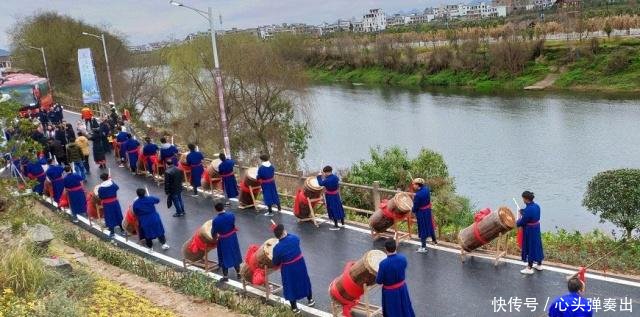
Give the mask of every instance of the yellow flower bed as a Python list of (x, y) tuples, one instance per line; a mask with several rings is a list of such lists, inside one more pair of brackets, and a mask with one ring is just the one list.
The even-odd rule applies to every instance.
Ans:
[(36, 312), (38, 306), (35, 301), (26, 299), (22, 297), (19, 297), (14, 294), (13, 290), (9, 288), (5, 288), (0, 295), (0, 317), (20, 317), (33, 316)]
[(133, 317), (137, 316), (144, 317), (152, 316), (159, 317), (175, 317), (174, 313), (168, 310), (156, 307), (148, 300), (137, 295), (136, 293), (117, 284), (104, 279), (98, 279), (95, 284), (93, 294), (89, 301), (89, 317)]

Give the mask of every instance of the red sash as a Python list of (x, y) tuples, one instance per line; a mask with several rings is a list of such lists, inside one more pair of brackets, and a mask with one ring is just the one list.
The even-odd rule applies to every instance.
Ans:
[(419, 208), (419, 210), (424, 210), (431, 209), (432, 207), (432, 203), (429, 203), (429, 204)]
[(34, 179), (40, 178), (41, 177), (45, 175), (45, 172), (41, 172), (40, 174), (34, 175), (30, 173), (29, 176)]
[(289, 265), (294, 263), (302, 259), (304, 255), (300, 254), (298, 256), (291, 260), (287, 262), (283, 262), (282, 265)]
[(229, 172), (231, 173), (223, 174), (219, 175), (222, 177), (226, 177), (233, 176), (234, 174), (234, 172)]
[(327, 195), (335, 195), (339, 193), (339, 190), (337, 189), (333, 191), (330, 191), (328, 190), (324, 193)]
[(397, 283), (390, 285), (383, 285), (383, 289), (388, 290), (394, 290), (399, 288), (406, 284), (404, 280)]
[(224, 234), (219, 234), (218, 237), (219, 239), (223, 239), (227, 238), (231, 236), (239, 230), (236, 228), (235, 228), (233, 229), (229, 232)]
[(532, 227), (540, 224), (540, 222), (538, 221), (534, 222), (528, 222), (527, 225), (528, 226)]
[(107, 203), (112, 203), (117, 201), (117, 196), (112, 197), (106, 198), (101, 200), (102, 205), (109, 204)]
[(55, 182), (64, 180), (63, 179), (63, 177), (61, 176), (57, 178), (50, 181), (53, 182), (51, 183)]
[(72, 192), (76, 191), (79, 191), (83, 189), (83, 186), (82, 185), (78, 185), (78, 186), (70, 188), (69, 188), (66, 190)]
[(189, 165), (193, 168), (194, 167), (202, 166), (202, 163), (197, 163), (199, 164), (193, 164)]
[(134, 153), (138, 152), (139, 148), (137, 146), (136, 148), (132, 150), (128, 150), (127, 153)]
[(274, 178), (271, 178), (267, 179), (261, 179), (258, 181), (262, 184), (263, 183), (270, 183), (274, 181)]

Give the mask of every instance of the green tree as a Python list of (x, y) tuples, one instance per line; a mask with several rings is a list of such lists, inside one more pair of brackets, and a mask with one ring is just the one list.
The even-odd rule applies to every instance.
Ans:
[(583, 205), (595, 215), (599, 215), (602, 222), (609, 221), (626, 231), (626, 237), (631, 238), (633, 230), (640, 228), (640, 169), (619, 169), (601, 172), (594, 176), (588, 184), (587, 190), (584, 196)]
[(98, 39), (81, 34), (85, 32), (100, 35), (104, 32), (114, 86), (114, 92), (118, 101), (122, 100), (117, 93), (127, 86), (123, 71), (128, 68), (129, 52), (122, 37), (109, 31), (62, 14), (54, 12), (38, 12), (31, 16), (18, 20), (12, 27), (9, 32), (11, 43), (12, 56), (16, 67), (29, 72), (45, 76), (44, 66), (40, 52), (29, 48), (29, 46), (44, 48), (47, 60), (51, 82), (58, 91), (69, 93), (78, 99), (80, 98), (79, 74), (77, 60), (77, 49), (82, 48), (91, 48), (103, 100), (108, 100), (109, 92), (106, 67), (102, 44)]

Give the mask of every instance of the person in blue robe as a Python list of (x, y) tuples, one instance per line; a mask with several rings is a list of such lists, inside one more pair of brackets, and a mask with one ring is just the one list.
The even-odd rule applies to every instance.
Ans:
[(300, 239), (295, 235), (286, 233), (283, 224), (278, 224), (273, 230), (275, 236), (280, 241), (275, 245), (273, 250), (272, 261), (275, 266), (280, 266), (281, 277), (283, 289), (283, 297), (290, 302), (292, 310), (296, 313), (301, 312), (297, 306), (297, 300), (307, 297), (308, 302), (307, 306), (314, 306), (315, 302), (312, 297), (312, 288), (305, 261), (300, 246)]
[(169, 144), (164, 136), (160, 140), (161, 143), (160, 148), (160, 162), (166, 162), (167, 159), (171, 159), (173, 160), (173, 164), (174, 166), (178, 166), (178, 157), (177, 155), (179, 152), (178, 148), (174, 145), (170, 143)]
[(119, 147), (120, 165), (122, 167), (124, 167), (124, 163), (126, 159), (126, 148), (123, 149), (124, 146), (126, 142), (129, 138), (129, 134), (126, 132), (124, 127), (122, 127), (120, 132), (116, 135), (116, 143), (117, 143)]
[(132, 174), (136, 174), (139, 154), (140, 145), (139, 141), (138, 141), (129, 134), (129, 138), (126, 142), (124, 146), (125, 147), (127, 151), (127, 155), (129, 163), (129, 167), (131, 171)]
[(227, 204), (229, 203), (228, 199), (232, 198), (236, 198), (238, 195), (238, 187), (234, 172), (235, 161), (231, 159), (226, 157), (225, 153), (220, 153), (219, 158), (221, 162), (218, 166), (218, 171), (221, 177), (224, 192), (227, 199)]
[(71, 171), (71, 168), (68, 164), (64, 169), (66, 176), (64, 176), (63, 181), (65, 189), (68, 195), (69, 205), (71, 210), (74, 224), (78, 222), (77, 215), (80, 214), (86, 214), (87, 210), (87, 204), (85, 191), (82, 184), (83, 180), (81, 176)]
[(103, 173), (99, 176), (102, 181), (98, 186), (94, 194), (100, 199), (102, 204), (105, 223), (110, 232), (110, 237), (113, 243), (114, 242), (115, 234), (115, 227), (120, 227), (121, 231), (124, 232), (122, 225), (123, 218), (122, 211), (117, 195), (117, 191), (119, 190), (119, 186), (110, 179), (109, 174)]
[(334, 221), (334, 227), (329, 230), (339, 230), (338, 221), (344, 226), (345, 213), (339, 191), (339, 186), (340, 180), (338, 176), (333, 174), (332, 166), (325, 166), (322, 171), (321, 175), (317, 176), (318, 185), (325, 187), (325, 194), (326, 206), (329, 218)]
[(156, 144), (152, 143), (152, 141), (149, 137), (145, 137), (145, 145), (143, 146), (142, 153), (145, 159), (145, 165), (146, 169), (149, 174), (153, 174), (154, 171), (153, 166), (153, 162), (151, 157), (158, 154), (157, 153), (159, 148)]
[(193, 196), (198, 196), (197, 188), (201, 186), (201, 180), (204, 170), (202, 162), (204, 158), (203, 154), (196, 150), (195, 144), (187, 144), (190, 151), (187, 155), (186, 160), (187, 165), (189, 165), (191, 169), (190, 178), (190, 182), (193, 188), (194, 192)]
[(218, 236), (217, 248), (218, 264), (222, 268), (223, 276), (223, 281), (228, 281), (228, 270), (232, 267), (235, 269), (238, 279), (240, 279), (240, 265), (242, 262), (242, 258), (235, 226), (235, 217), (233, 213), (225, 211), (223, 203), (216, 203), (215, 210), (219, 213), (213, 220), (211, 232), (213, 237)]
[(437, 244), (435, 229), (433, 223), (433, 218), (430, 197), (430, 189), (428, 185), (426, 185), (424, 179), (420, 178), (417, 178), (412, 181), (412, 185), (415, 193), (412, 210), (416, 217), (416, 221), (418, 228), (418, 235), (421, 241), (421, 247), (416, 251), (420, 253), (427, 253), (426, 242), (427, 237), (431, 237), (433, 243)]
[(267, 216), (273, 216), (272, 206), (276, 205), (278, 211), (281, 211), (280, 201), (275, 181), (275, 169), (269, 160), (269, 155), (265, 154), (261, 154), (260, 158), (262, 162), (258, 169), (257, 174), (257, 178), (258, 182), (260, 182), (263, 195), (264, 204), (267, 206), (268, 210), (264, 215)]
[(517, 222), (517, 226), (523, 228), (523, 239), (521, 253), (522, 261), (527, 262), (528, 266), (520, 272), (524, 274), (534, 274), (534, 268), (533, 263), (536, 262), (535, 270), (542, 271), (542, 260), (544, 259), (544, 255), (542, 243), (540, 223), (540, 206), (533, 201), (535, 197), (533, 192), (528, 191), (522, 192), (522, 197), (525, 204), (525, 208), (519, 211), (521, 215)]
[(590, 300), (582, 296), (584, 289), (584, 284), (577, 276), (573, 276), (568, 281), (568, 287), (569, 293), (555, 299), (550, 305), (548, 315), (550, 317), (593, 317), (593, 307)]
[(47, 177), (51, 183), (53, 191), (52, 198), (55, 203), (58, 204), (64, 190), (64, 186), (63, 177), (64, 169), (62, 166), (53, 164), (53, 159), (47, 159), (48, 165), (49, 165), (45, 173)]
[(382, 308), (384, 317), (413, 317), (415, 316), (405, 279), (405, 273), (407, 266), (407, 260), (405, 256), (396, 252), (397, 245), (395, 239), (390, 239), (385, 242), (385, 250), (387, 254), (387, 258), (381, 261), (378, 270), (376, 278), (376, 283), (382, 285)]
[(162, 249), (165, 250), (169, 249), (169, 245), (166, 243), (165, 232), (160, 216), (157, 211), (155, 205), (161, 202), (159, 198), (152, 196), (147, 196), (146, 190), (143, 188), (139, 188), (135, 191), (138, 197), (132, 204), (132, 209), (138, 220), (139, 226), (139, 236), (141, 240), (144, 239), (149, 253), (153, 252), (153, 239), (157, 239), (162, 245)]
[(46, 179), (46, 175), (44, 170), (42, 166), (39, 161), (34, 161), (28, 163), (25, 168), (26, 175), (32, 180), (36, 180), (37, 182), (32, 189), (32, 191), (42, 196), (44, 188), (44, 183)]

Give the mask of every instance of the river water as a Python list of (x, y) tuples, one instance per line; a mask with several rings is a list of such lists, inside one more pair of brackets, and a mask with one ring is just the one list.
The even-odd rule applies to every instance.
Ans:
[(542, 209), (542, 230), (549, 231), (564, 228), (570, 230), (589, 231), (597, 227), (609, 233), (615, 227), (610, 223), (599, 223), (599, 218), (586, 210), (581, 203), (588, 181), (598, 172), (612, 168), (640, 167), (640, 104), (639, 100), (588, 95), (582, 93), (562, 94), (549, 94), (523, 92), (516, 95), (492, 96), (461, 93), (414, 91), (331, 85), (311, 87), (310, 92), (312, 135), (304, 165), (314, 169), (322, 164), (329, 164), (339, 168), (345, 168), (358, 161), (369, 157), (369, 148), (377, 146), (386, 147), (397, 145), (406, 148), (413, 157), (423, 146), (442, 153), (456, 182), (458, 192), (470, 198), (477, 208), (495, 208), (504, 204), (513, 207), (512, 197), (518, 198), (523, 189), (533, 191)]

